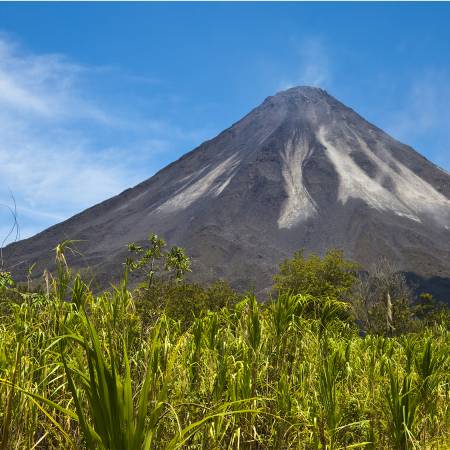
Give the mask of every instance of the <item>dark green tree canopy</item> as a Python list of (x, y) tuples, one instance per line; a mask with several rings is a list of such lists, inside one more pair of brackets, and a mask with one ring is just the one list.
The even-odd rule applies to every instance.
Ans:
[(342, 251), (337, 249), (332, 249), (327, 252), (324, 257), (312, 254), (306, 257), (302, 250), (295, 253), (291, 259), (287, 259), (280, 264), (279, 273), (274, 276), (274, 287), (276, 291), (283, 292), (290, 291), (295, 294), (308, 294), (314, 297), (321, 298), (327, 297), (340, 300), (345, 299), (347, 295), (357, 279), (357, 273), (358, 265), (345, 259)]

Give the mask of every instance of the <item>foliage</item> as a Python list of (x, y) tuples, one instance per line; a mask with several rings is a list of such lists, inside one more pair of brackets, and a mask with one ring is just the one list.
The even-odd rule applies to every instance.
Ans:
[(416, 301), (411, 289), (408, 285), (404, 276), (394, 264), (382, 257), (378, 262), (372, 265), (368, 272), (360, 274), (358, 281), (354, 285), (350, 299), (353, 307), (353, 311), (358, 324), (363, 330), (369, 333), (392, 335), (399, 335), (420, 330), (422, 327), (443, 324), (450, 327), (450, 311), (446, 305), (435, 300), (430, 293), (422, 293)]
[(13, 287), (14, 286), (14, 282), (10, 272), (8, 272), (2, 271), (4, 272), (0, 272), (0, 289), (3, 288)]
[(407, 284), (405, 278), (399, 271), (397, 267), (384, 258), (382, 258), (371, 266), (367, 273), (361, 273), (359, 278), (353, 289), (352, 302), (356, 318), (363, 329), (370, 333), (387, 334), (400, 334), (408, 330), (413, 326), (411, 305), (412, 301), (412, 293)]
[(436, 300), (430, 293), (421, 293), (416, 303), (412, 307), (413, 312), (415, 317), (421, 322), (421, 326), (429, 326), (441, 323), (450, 328), (450, 309), (446, 304)]
[(176, 281), (180, 281), (185, 273), (191, 271), (190, 266), (190, 260), (187, 256), (182, 248), (173, 245), (169, 250), (165, 250), (166, 244), (165, 240), (153, 233), (148, 236), (149, 245), (144, 247), (132, 242), (128, 246), (129, 251), (134, 254), (136, 259), (128, 257), (126, 261), (126, 267), (132, 272), (138, 270), (144, 272), (147, 282), (147, 287), (150, 288), (155, 280), (155, 275), (161, 275), (165, 272), (166, 275), (172, 275)]
[[(374, 334), (361, 337), (356, 326), (349, 321), (349, 304), (342, 301), (348, 285), (337, 275), (338, 285), (334, 292), (329, 285), (321, 292), (317, 276), (310, 279), (318, 285), (308, 293), (293, 293), (283, 289), (271, 303), (261, 306), (253, 296), (238, 297), (226, 284), (217, 283), (207, 289), (181, 282), (154, 280), (151, 289), (129, 290), (125, 279), (111, 290), (95, 295), (81, 277), (71, 272), (64, 259), (64, 253), (69, 247), (58, 247), (57, 271), (45, 293), (20, 292), (13, 287), (0, 289), (0, 298), (7, 307), (0, 309), (0, 450), (15, 448), (69, 449), (231, 449), (446, 448), (450, 445), (449, 424), (449, 342), (447, 329), (435, 321), (413, 333), (389, 337)], [(176, 305), (185, 297), (184, 306)]]
[(314, 254), (305, 257), (303, 251), (296, 252), (293, 257), (282, 262), (278, 274), (274, 276), (275, 288), (278, 292), (289, 291), (295, 294), (307, 294), (317, 298), (324, 298), (326, 297), (341, 300), (345, 299), (350, 290), (356, 281), (356, 272), (358, 265), (345, 259), (342, 251), (334, 249), (328, 251), (323, 258)]
[(147, 325), (154, 323), (163, 312), (172, 318), (181, 322), (183, 329), (187, 327), (193, 322), (195, 318), (200, 317), (206, 314), (210, 311), (217, 311), (224, 307), (231, 307), (240, 300), (240, 296), (230, 287), (228, 283), (219, 280), (207, 287), (194, 283), (166, 281), (155, 281), (150, 288), (141, 288), (136, 290), (134, 294), (136, 306), (143, 321)]

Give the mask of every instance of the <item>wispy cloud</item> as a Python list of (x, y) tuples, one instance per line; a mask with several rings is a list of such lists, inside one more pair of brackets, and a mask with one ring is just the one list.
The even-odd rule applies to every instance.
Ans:
[(332, 76), (331, 65), (331, 57), (322, 39), (318, 37), (311, 36), (298, 41), (294, 40), (294, 53), (293, 57), (299, 62), (295, 73), (291, 74), (288, 78), (281, 83), (281, 88), (284, 89), (298, 85), (309, 85), (319, 87), (326, 87), (331, 81)]
[[(153, 120), (138, 112), (125, 112), (120, 107), (112, 108), (108, 98), (103, 102), (93, 95), (89, 85), (93, 78), (102, 72), (102, 68), (92, 68), (75, 63), (63, 55), (48, 54), (40, 55), (32, 54), (8, 37), (0, 34), (0, 203), (8, 203), (10, 189), (17, 201), (22, 237), (26, 237), (85, 208), (116, 194), (151, 175), (159, 166), (158, 159), (162, 153), (173, 151), (174, 146), (195, 136), (162, 120)], [(7, 210), (0, 210), (0, 232), (9, 228), (10, 218)], [(133, 77), (132, 82), (149, 83), (153, 80), (125, 73), (124, 78)]]
[(450, 73), (442, 70), (429, 69), (419, 74), (415, 74), (409, 82), (409, 86), (403, 100), (391, 111), (387, 113), (389, 119), (386, 130), (397, 138), (405, 142), (417, 142), (421, 145), (427, 145), (432, 137), (433, 149), (417, 149), (431, 153), (431, 159), (444, 168), (450, 168), (450, 109), (447, 102), (450, 97)]
[(0, 111), (6, 112), (32, 115), (43, 120), (56, 120), (61, 121), (76, 118), (82, 118), (108, 122), (109, 115), (103, 110), (83, 98), (82, 92), (77, 90), (81, 77), (90, 70), (86, 67), (72, 62), (62, 55), (54, 54), (35, 55), (27, 52), (16, 42), (4, 36), (0, 36)]

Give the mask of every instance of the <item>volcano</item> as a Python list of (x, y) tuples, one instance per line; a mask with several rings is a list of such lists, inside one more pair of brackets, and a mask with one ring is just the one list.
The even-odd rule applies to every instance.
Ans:
[(399, 142), (321, 89), (309, 87), (295, 87), (270, 97), (238, 122), (138, 185), (28, 239), (9, 245), (4, 251), (4, 259), (19, 279), (24, 277), (29, 266), (36, 261), (35, 273), (52, 266), (53, 248), (61, 241), (68, 238), (77, 240), (81, 256), (74, 256), (70, 263), (76, 267), (89, 267), (99, 280), (110, 280), (122, 271), (128, 242), (143, 242), (151, 231), (163, 236), (169, 243), (184, 247), (193, 260), (193, 279), (206, 283), (218, 278), (227, 279), (235, 288), (262, 290), (270, 285), (279, 263), (299, 249), (320, 254), (331, 248), (341, 248), (347, 257), (367, 267), (383, 255), (398, 264), (399, 269), (421, 280), (450, 280), (450, 174), (433, 164), (410, 147)]

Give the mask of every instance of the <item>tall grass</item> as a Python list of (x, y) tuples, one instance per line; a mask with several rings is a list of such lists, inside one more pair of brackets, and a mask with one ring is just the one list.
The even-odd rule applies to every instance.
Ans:
[(11, 288), (3, 288), (0, 294), (0, 449), (173, 449), (177, 448), (234, 449), (445, 448), (449, 447), (449, 342), (447, 329), (435, 327), (418, 334), (389, 338), (378, 336), (360, 337), (349, 319), (347, 304), (325, 299), (320, 301), (308, 296), (284, 294), (268, 305), (261, 305), (252, 297), (247, 297), (233, 307), (201, 315), (185, 332), (180, 323), (163, 314), (150, 326), (144, 326), (125, 282), (100, 295), (94, 295), (81, 278), (70, 273), (62, 247), (58, 253), (56, 278), (50, 280), (48, 294), (22, 294)]

